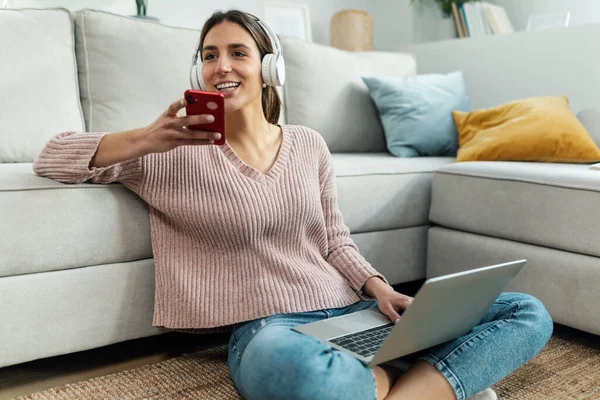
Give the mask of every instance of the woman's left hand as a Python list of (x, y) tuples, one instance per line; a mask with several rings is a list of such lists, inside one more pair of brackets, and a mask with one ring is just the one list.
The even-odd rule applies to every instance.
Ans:
[(400, 313), (406, 309), (413, 301), (413, 297), (408, 296), (395, 291), (393, 290), (388, 290), (378, 294), (377, 298), (379, 310), (384, 314), (389, 317), (392, 322), (396, 323), (399, 318), (400, 320)]

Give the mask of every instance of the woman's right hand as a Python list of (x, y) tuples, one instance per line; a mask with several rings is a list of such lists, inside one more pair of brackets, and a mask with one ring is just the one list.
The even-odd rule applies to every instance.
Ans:
[(186, 129), (188, 125), (207, 124), (214, 121), (214, 117), (210, 114), (183, 116), (179, 116), (178, 112), (188, 104), (184, 98), (171, 104), (166, 111), (151, 124), (141, 130), (143, 145), (146, 153), (160, 153), (169, 151), (177, 147), (187, 145), (209, 145), (220, 138), (221, 134), (216, 132)]

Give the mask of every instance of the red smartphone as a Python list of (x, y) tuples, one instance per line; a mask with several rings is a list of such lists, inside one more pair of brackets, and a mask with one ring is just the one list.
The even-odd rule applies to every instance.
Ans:
[(224, 94), (217, 92), (210, 92), (194, 90), (186, 90), (184, 95), (187, 102), (186, 109), (186, 115), (213, 114), (215, 121), (207, 124), (189, 125), (187, 129), (217, 132), (221, 133), (221, 138), (214, 141), (214, 144), (221, 145), (225, 144), (225, 124), (224, 101)]

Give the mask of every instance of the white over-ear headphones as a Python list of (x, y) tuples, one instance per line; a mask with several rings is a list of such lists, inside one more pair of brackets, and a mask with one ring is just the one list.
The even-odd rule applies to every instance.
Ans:
[[(285, 67), (281, 45), (276, 35), (268, 25), (262, 22), (259, 18), (247, 13), (250, 16), (255, 19), (257, 23), (261, 26), (268, 37), (274, 50), (274, 54), (265, 54), (262, 60), (262, 77), (265, 84), (271, 86), (283, 86), (285, 79)], [(191, 87), (195, 90), (204, 90), (205, 87), (202, 78), (202, 62), (198, 66), (198, 61), (201, 53), (199, 37), (195, 50), (190, 71), (190, 81)]]

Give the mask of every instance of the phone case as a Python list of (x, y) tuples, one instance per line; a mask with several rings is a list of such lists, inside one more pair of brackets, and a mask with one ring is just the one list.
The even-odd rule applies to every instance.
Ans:
[(222, 93), (192, 90), (188, 90), (183, 94), (188, 103), (186, 106), (186, 115), (213, 114), (215, 121), (208, 124), (189, 125), (187, 129), (217, 132), (221, 133), (221, 138), (214, 141), (214, 144), (221, 145), (225, 144), (225, 126), (224, 103), (224, 97)]

